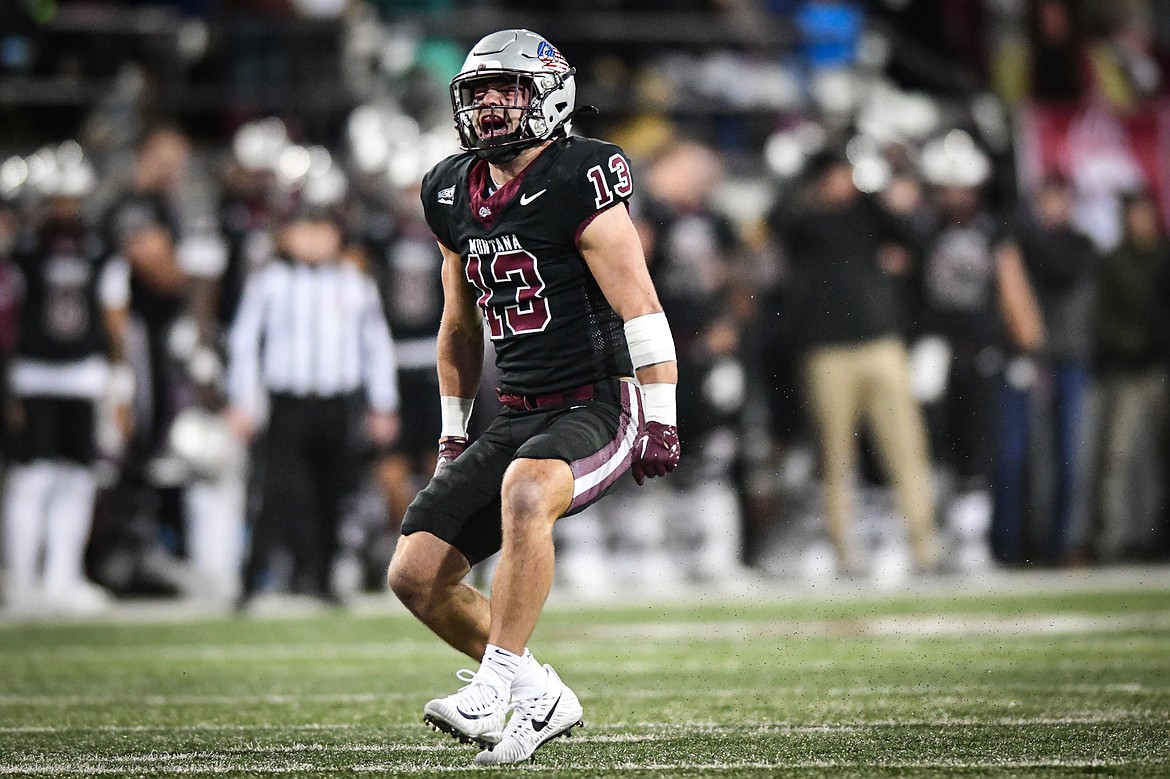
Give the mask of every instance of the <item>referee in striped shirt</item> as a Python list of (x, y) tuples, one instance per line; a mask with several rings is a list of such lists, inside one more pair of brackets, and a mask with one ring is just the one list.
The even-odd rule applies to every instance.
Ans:
[(257, 454), (260, 471), (260, 507), (253, 526), (250, 554), (243, 573), (241, 608), (256, 592), (272, 551), (282, 543), (291, 551), (295, 566), (291, 588), (335, 604), (337, 597), (331, 583), (342, 499), (356, 485), (360, 455), (368, 447), (384, 448), (394, 442), (398, 432), (396, 365), (391, 335), (374, 281), (353, 263), (341, 259), (344, 231), (332, 212), (322, 207), (301, 206), (276, 227), (276, 257), (248, 280), (228, 339), (228, 421), (243, 440), (251, 440), (267, 417), (266, 434)]

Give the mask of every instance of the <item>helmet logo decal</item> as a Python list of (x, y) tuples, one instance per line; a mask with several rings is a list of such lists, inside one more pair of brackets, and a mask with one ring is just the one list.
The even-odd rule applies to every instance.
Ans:
[(559, 73), (567, 72), (570, 68), (567, 61), (563, 56), (556, 48), (546, 41), (541, 41), (538, 46), (536, 56), (544, 65), (549, 70)]
[[(450, 82), (450, 97), (461, 148), (493, 163), (502, 163), (514, 159), (524, 149), (552, 139), (560, 132), (564, 134), (572, 114), (575, 95), (574, 70), (558, 49), (542, 37), (526, 30), (504, 30), (487, 36), (474, 47), (464, 63), (461, 72)], [(523, 92), (522, 99), (503, 104), (483, 105), (476, 95), (493, 86), (493, 81), (499, 84), (515, 84), (515, 92)]]

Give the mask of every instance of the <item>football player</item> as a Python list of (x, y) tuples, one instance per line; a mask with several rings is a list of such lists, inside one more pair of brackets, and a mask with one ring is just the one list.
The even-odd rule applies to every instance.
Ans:
[(98, 484), (94, 468), (100, 456), (95, 443), (103, 406), (111, 411), (121, 437), (130, 433), (133, 373), (125, 358), (129, 273), (126, 261), (114, 253), (83, 215), (83, 205), (98, 183), (90, 163), (79, 158), (79, 146), (68, 142), (60, 148), (75, 150), (58, 158), (74, 160), (39, 186), (44, 199), (37, 225), (20, 236), (13, 258), (24, 288), (19, 340), (8, 379), (12, 395), (6, 412), (13, 427), (12, 463), (3, 502), (4, 552), (8, 576), (7, 605), (21, 612), (97, 613), (109, 604), (109, 593), (85, 577), (84, 556), (90, 536)]
[[(597, 501), (629, 469), (637, 482), (674, 470), (679, 457), (675, 402), (677, 368), (672, 335), (649, 275), (639, 239), (626, 207), (634, 189), (628, 160), (617, 146), (569, 134), (575, 99), (574, 70), (546, 39), (527, 30), (504, 30), (477, 42), (450, 86), (454, 117), (463, 152), (438, 163), (424, 179), (421, 195), (426, 217), (443, 253), (444, 306), (438, 344), (442, 426), (436, 475), (409, 507), (388, 576), (390, 586), (406, 606), (442, 639), (481, 663), (477, 672), (460, 672), (466, 687), (425, 704), (424, 721), (460, 740), (486, 747), (475, 758), (479, 764), (516, 763), (581, 722), (580, 700), (551, 667), (537, 661), (527, 647), (554, 576), (553, 523)], [(494, 345), (502, 411), (478, 439), (469, 444), (467, 426), (481, 376), (484, 327)], [(491, 600), (462, 582), (472, 565), (502, 550), (491, 588)]]

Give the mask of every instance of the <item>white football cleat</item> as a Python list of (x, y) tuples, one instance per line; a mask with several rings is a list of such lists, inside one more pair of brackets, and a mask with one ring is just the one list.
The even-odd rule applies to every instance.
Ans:
[(541, 695), (531, 698), (513, 700), (513, 714), (498, 742), (494, 746), (479, 753), (474, 760), (481, 765), (495, 765), (515, 763), (530, 759), (541, 746), (558, 736), (571, 735), (572, 728), (583, 725), (581, 718), (583, 710), (577, 696), (560, 679), (550, 666), (544, 665), (548, 675), (548, 683)]
[(489, 747), (500, 740), (509, 708), (508, 694), (488, 684), (476, 681), (475, 675), (469, 669), (462, 669), (456, 674), (459, 679), (469, 683), (454, 694), (429, 701), (424, 708), (424, 722), (436, 730), (448, 734), (462, 743)]
[(44, 593), (44, 607), (49, 613), (73, 616), (87, 616), (100, 614), (108, 610), (112, 603), (112, 597), (110, 593), (98, 585), (83, 579), (48, 589)]

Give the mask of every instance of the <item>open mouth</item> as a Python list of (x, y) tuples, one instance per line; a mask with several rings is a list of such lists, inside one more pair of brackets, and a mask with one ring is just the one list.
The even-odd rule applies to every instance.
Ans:
[(492, 138), (508, 134), (508, 122), (502, 114), (490, 113), (480, 117), (479, 124), (480, 134), (482, 138)]

